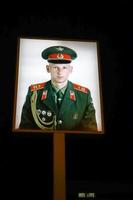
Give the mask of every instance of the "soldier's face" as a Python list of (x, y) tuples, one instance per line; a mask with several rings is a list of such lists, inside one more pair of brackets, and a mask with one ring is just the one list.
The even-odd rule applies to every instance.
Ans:
[(56, 64), (50, 63), (50, 64), (46, 66), (47, 70), (51, 75), (51, 80), (56, 83), (63, 83), (67, 81), (69, 76), (72, 71), (73, 68), (72, 67), (70, 64)]

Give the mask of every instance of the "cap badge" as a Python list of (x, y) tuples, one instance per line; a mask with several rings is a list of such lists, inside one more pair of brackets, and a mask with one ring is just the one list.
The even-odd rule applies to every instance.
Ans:
[(57, 47), (57, 49), (56, 47), (57, 51), (63, 51), (65, 49), (61, 47)]

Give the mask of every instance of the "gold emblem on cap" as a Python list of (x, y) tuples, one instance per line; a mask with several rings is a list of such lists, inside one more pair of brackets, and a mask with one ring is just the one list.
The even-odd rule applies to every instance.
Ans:
[(59, 59), (63, 59), (64, 58), (63, 54), (57, 54), (57, 58)]

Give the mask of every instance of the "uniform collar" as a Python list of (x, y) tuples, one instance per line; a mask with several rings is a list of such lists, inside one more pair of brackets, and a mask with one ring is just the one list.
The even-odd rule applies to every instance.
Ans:
[[(52, 86), (51, 81), (47, 81), (49, 82), (46, 82), (44, 89), (44, 94), (47, 93), (47, 95), (45, 99), (43, 101), (44, 104), (48, 106), (51, 110), (55, 112), (55, 113), (59, 111), (58, 110), (57, 106), (55, 102), (55, 97)], [(68, 81), (67, 87), (65, 88), (64, 89), (65, 94), (63, 102), (61, 106), (62, 112), (67, 108), (68, 104), (75, 102), (76, 100), (75, 90), (74, 90), (72, 82)]]
[(51, 85), (52, 87), (56, 93), (60, 90), (62, 92), (63, 96), (65, 92), (68, 85), (68, 84), (62, 88), (60, 89), (54, 85), (53, 85), (51, 81)]

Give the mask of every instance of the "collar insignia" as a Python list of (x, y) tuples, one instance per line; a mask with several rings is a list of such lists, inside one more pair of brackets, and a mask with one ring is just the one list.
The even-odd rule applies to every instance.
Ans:
[(71, 91), (70, 89), (70, 99), (73, 101), (77, 100), (76, 99), (74, 91)]
[(47, 92), (49, 91), (46, 90), (44, 91), (43, 91), (42, 95), (41, 100), (45, 100), (47, 97)]

